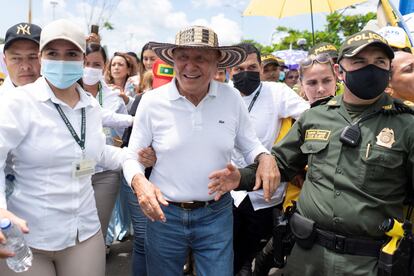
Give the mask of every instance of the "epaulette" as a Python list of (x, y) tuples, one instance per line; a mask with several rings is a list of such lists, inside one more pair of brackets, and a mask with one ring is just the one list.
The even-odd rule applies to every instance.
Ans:
[[(394, 97), (393, 102), (393, 106), (392, 104), (383, 106), (382, 109), (382, 113), (388, 115), (394, 115), (406, 113), (414, 115), (414, 103), (413, 103), (410, 101), (403, 101), (399, 99), (395, 99)], [(393, 107), (394, 104), (394, 109)]]
[(310, 105), (311, 108), (321, 105), (327, 104), (333, 97), (334, 96), (328, 96), (328, 97), (320, 99), (314, 102)]

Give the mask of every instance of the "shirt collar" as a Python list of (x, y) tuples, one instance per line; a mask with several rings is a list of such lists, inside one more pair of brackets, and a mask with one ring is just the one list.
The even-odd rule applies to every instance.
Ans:
[[(169, 89), (168, 88), (169, 99), (172, 101), (185, 97), (179, 93), (176, 83), (176, 78), (174, 77), (171, 82), (167, 84)], [(209, 90), (206, 96), (212, 97), (216, 97), (217, 95), (218, 86), (218, 82), (217, 82), (213, 80), (211, 82), (210, 80)]]
[[(40, 77), (35, 83), (38, 87), (37, 91), (31, 91), (34, 92), (33, 95), (38, 101), (44, 102), (49, 100), (54, 103), (67, 106), (67, 104), (57, 98), (51, 89), (49, 85), (44, 77)], [(79, 101), (73, 109), (78, 109), (94, 105), (92, 100), (90, 99), (94, 98), (89, 95), (91, 94), (86, 93), (83, 89), (79, 84), (76, 84), (76, 88), (80, 96), (80, 100)]]

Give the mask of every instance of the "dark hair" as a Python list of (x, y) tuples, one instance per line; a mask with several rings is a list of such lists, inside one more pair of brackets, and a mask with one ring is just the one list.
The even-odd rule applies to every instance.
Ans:
[(261, 63), (261, 56), (260, 52), (253, 44), (249, 43), (242, 43), (235, 45), (242, 48), (246, 51), (247, 55), (255, 53), (258, 61), (260, 65)]
[(137, 64), (141, 63), (140, 62), (140, 60), (135, 52), (127, 52), (126, 54), (132, 57), (136, 60)]
[(98, 52), (100, 52), (103, 58), (104, 62), (105, 65), (107, 61), (107, 56), (105, 50), (100, 44), (95, 43), (91, 43), (87, 45), (86, 49), (85, 54), (88, 55), (91, 53)]
[(140, 62), (143, 67), (143, 55), (146, 50), (152, 50), (150, 46), (150, 43), (149, 42), (147, 43), (142, 47), (140, 57)]
[(111, 64), (114, 57), (122, 57), (126, 62), (127, 66), (130, 70), (129, 74), (126, 77), (124, 83), (125, 85), (125, 83), (130, 76), (132, 76), (136, 75), (137, 71), (137, 69), (134, 62), (133, 63), (132, 57), (128, 55), (125, 53), (119, 52), (115, 52), (113, 56), (107, 64), (104, 73), (106, 83), (111, 84), (113, 84), (113, 78), (111, 74)]

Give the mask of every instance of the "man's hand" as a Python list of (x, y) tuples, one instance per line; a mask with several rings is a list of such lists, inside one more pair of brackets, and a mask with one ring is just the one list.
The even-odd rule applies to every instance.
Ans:
[[(23, 233), (28, 233), (29, 229), (26, 221), (16, 216), (8, 210), (0, 208), (0, 218), (6, 218), (10, 219), (13, 224), (18, 226)], [(6, 243), (6, 240), (4, 236), (0, 230), (0, 258), (5, 258), (14, 256), (15, 254), (3, 248), (1, 248), (2, 246), (1, 245)]]
[(152, 167), (154, 166), (157, 160), (155, 152), (151, 146), (149, 147), (141, 149), (138, 153), (140, 163), (146, 167), (144, 168)]
[(275, 156), (268, 154), (261, 154), (258, 160), (259, 164), (256, 173), (256, 178), (255, 185), (253, 190), (257, 190), (262, 186), (264, 194), (264, 198), (268, 203), (276, 190), (280, 183), (280, 173), (275, 160)]
[(150, 182), (141, 174), (138, 174), (133, 177), (131, 185), (136, 194), (139, 203), (144, 214), (152, 221), (158, 220), (166, 222), (165, 216), (160, 207), (160, 203), (161, 204), (168, 207), (168, 202), (164, 198), (161, 193), (160, 189)]
[(211, 181), (208, 185), (209, 190), (209, 194), (217, 193), (214, 198), (216, 201), (220, 199), (221, 196), (230, 191), (236, 189), (239, 185), (241, 176), (239, 171), (233, 164), (228, 164), (226, 168), (224, 169), (212, 172), (209, 176), (209, 178)]

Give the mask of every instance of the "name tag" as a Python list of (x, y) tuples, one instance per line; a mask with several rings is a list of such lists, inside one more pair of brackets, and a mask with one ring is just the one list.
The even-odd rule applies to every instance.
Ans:
[(305, 135), (305, 140), (314, 140), (327, 141), (329, 138), (331, 131), (327, 130), (313, 129), (307, 129)]
[(95, 172), (96, 161), (89, 159), (81, 159), (83, 160), (73, 162), (72, 165), (72, 177), (74, 178), (78, 178), (82, 177), (89, 176), (93, 175)]

